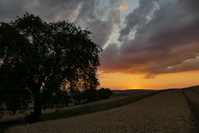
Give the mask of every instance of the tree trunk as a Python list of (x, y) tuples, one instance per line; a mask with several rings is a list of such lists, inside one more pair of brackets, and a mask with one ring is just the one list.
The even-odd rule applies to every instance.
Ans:
[(40, 90), (37, 90), (34, 94), (34, 114), (33, 118), (34, 116), (33, 120), (34, 118), (34, 122), (37, 122), (41, 120), (41, 114), (42, 106), (41, 99)]

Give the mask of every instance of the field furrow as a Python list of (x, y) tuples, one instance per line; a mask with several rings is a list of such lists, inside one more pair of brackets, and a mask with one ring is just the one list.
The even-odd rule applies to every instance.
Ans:
[(197, 87), (189, 89), (196, 93), (199, 94), (199, 87)]
[(190, 89), (184, 89), (184, 94), (189, 104), (191, 112), (192, 112), (193, 116), (193, 120), (195, 124), (195, 128), (196, 126), (199, 133), (199, 94), (194, 91), (193, 91)]
[(171, 91), (167, 91), (148, 98), (146, 98), (137, 102), (120, 107), (101, 112), (88, 114), (71, 118), (57, 120), (37, 123), (34, 124), (21, 126), (17, 127), (13, 127), (8, 130), (8, 133), (17, 133), (21, 132), (26, 133), (42, 133), (46, 132), (53, 133), (60, 133), (64, 132), (71, 133), (84, 133), (114, 132), (112, 133), (119, 132), (117, 133), (125, 132), (134, 133), (132, 132), (147, 133), (151, 132), (164, 133), (178, 133), (176, 132), (185, 133), (194, 133), (195, 129), (191, 120), (190, 115), (190, 111), (187, 103), (180, 90), (173, 90)]
[(199, 105), (199, 95), (193, 91), (188, 89), (185, 89), (184, 92), (185, 94), (191, 102)]

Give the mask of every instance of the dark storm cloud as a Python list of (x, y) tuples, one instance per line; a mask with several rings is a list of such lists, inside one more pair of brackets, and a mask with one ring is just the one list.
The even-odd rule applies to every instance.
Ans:
[(119, 40), (122, 40), (122, 38), (128, 35), (132, 31), (138, 30), (141, 26), (147, 22), (147, 16), (153, 11), (155, 3), (158, 0), (140, 0), (139, 3), (139, 8), (137, 8), (125, 18), (125, 22), (126, 26), (120, 31), (120, 36)]
[(102, 47), (103, 47), (103, 46), (108, 40), (110, 35), (111, 35), (113, 28), (112, 26), (114, 25), (109, 21), (101, 21), (97, 20), (92, 22), (91, 22), (89, 27), (89, 31), (90, 29), (92, 33), (91, 35), (91, 39), (92, 38), (94, 42)]
[[(148, 73), (147, 78), (152, 77), (157, 74), (166, 73), (181, 72), (191, 70), (199, 70), (198, 63), (199, 65), (199, 1), (197, 0), (140, 0), (140, 4), (138, 8), (137, 8), (125, 18), (125, 26), (121, 29), (119, 38), (118, 39), (121, 43), (121, 48), (115, 48), (116, 53), (109, 56), (112, 56), (111, 61), (107, 55), (102, 57), (102, 69), (110, 71), (118, 71), (130, 73)], [(109, 46), (105, 51), (105, 53), (109, 53), (110, 49)], [(122, 63), (126, 67), (120, 68)], [(115, 67), (111, 69), (113, 63)]]
[(74, 9), (83, 1), (81, 0), (77, 1), (71, 0), (55, 0), (57, 1), (47, 0), (19, 0), (15, 1), (11, 0), (1, 0), (0, 3), (0, 20), (3, 21), (8, 21), (12, 20), (16, 18), (16, 16), (20, 16), (24, 14), (26, 12), (32, 13), (36, 15), (38, 15), (44, 19), (47, 20), (51, 21), (56, 19), (57, 17), (57, 16), (61, 15), (62, 19), (67, 19), (67, 17), (69, 17)]
[[(82, 24), (82, 25), (86, 25), (88, 29), (92, 32), (91, 37), (95, 43), (96, 43), (102, 47), (108, 40), (110, 35), (111, 35), (113, 28), (114, 21), (113, 23), (110, 19), (104, 20), (100, 20), (98, 17), (97, 10), (97, 6), (98, 8), (99, 2), (97, 1), (91, 0), (87, 0), (86, 2), (82, 4), (82, 8), (79, 11), (79, 13), (76, 20)], [(103, 14), (105, 13), (100, 12)], [(101, 9), (102, 11), (104, 10), (102, 9)]]
[(22, 4), (20, 3), (25, 3), (26, 0), (20, 0), (16, 1), (8, 0), (1, 0), (0, 3), (0, 20), (3, 21), (8, 21), (13, 18), (16, 18), (17, 15), (21, 15), (21, 14), (24, 10), (24, 8)]
[(78, 8), (78, 5), (80, 5), (82, 1), (82, 0), (77, 1), (71, 0), (55, 0), (57, 1), (51, 0), (38, 0), (38, 4), (34, 7), (30, 4), (29, 6), (31, 6), (33, 12), (39, 15), (45, 19), (51, 21), (57, 21), (65, 19), (69, 19), (70, 16), (73, 15), (73, 11)]
[[(87, 1), (81, 0), (35, 0), (19, 0), (15, 1), (11, 0), (0, 0), (0, 21), (3, 21), (8, 22), (8, 21), (16, 19), (16, 16), (21, 16), (26, 12), (32, 13), (36, 15), (38, 15), (43, 19), (47, 21), (52, 21), (67, 20), (77, 22), (77, 24), (83, 28), (88, 28), (92, 33), (91, 38), (94, 42), (103, 47), (103, 46), (108, 40), (111, 33), (112, 33), (114, 21), (113, 23), (109, 17), (107, 12), (108, 12), (112, 12), (113, 9), (114, 11), (116, 7), (120, 1), (121, 0), (115, 0), (115, 3), (111, 2), (113, 1), (108, 2), (104, 0), (99, 1), (95, 0), (85, 0)], [(106, 12), (108, 16), (104, 18), (106, 19), (102, 19), (103, 15), (106, 15)], [(102, 3), (104, 7), (100, 7), (100, 3)], [(113, 8), (108, 8), (108, 7), (112, 7)], [(99, 7), (102, 9), (98, 9)]]
[[(101, 70), (108, 72), (115, 72), (117, 71), (127, 73), (145, 73), (147, 78), (153, 78), (156, 74), (180, 72), (191, 70), (199, 70), (199, 46), (199, 0), (139, 0), (139, 6), (126, 16), (123, 25), (121, 17), (122, 14), (119, 8), (123, 1), (121, 0), (97, 0), (32, 0), (0, 0), (0, 21), (8, 21), (16, 19), (16, 16), (21, 16), (26, 12), (32, 13), (39, 16), (46, 21), (52, 21), (67, 20), (78, 23), (76, 24), (85, 29), (87, 28), (92, 32), (91, 39), (96, 43), (102, 47), (107, 43), (109, 39), (115, 37), (115, 40), (119, 40), (118, 44), (114, 43), (108, 45), (100, 55), (101, 57)], [(111, 36), (115, 27), (119, 32), (119, 37)]]

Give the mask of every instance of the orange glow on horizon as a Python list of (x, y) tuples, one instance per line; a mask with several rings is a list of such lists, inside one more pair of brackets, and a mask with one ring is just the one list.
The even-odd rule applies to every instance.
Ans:
[(126, 89), (130, 90), (132, 90), (143, 89), (141, 87), (133, 87), (129, 88)]
[(149, 79), (143, 79), (144, 75), (122, 74), (124, 73), (115, 72), (117, 73), (103, 73), (98, 72), (99, 74), (100, 87), (104, 87), (109, 88), (113, 90), (117, 90), (136, 89), (153, 89), (155, 90), (173, 88), (182, 88), (192, 86), (199, 85), (199, 80), (198, 82), (199, 76), (199, 71), (190, 71), (188, 72), (174, 73), (157, 75), (155, 78)]

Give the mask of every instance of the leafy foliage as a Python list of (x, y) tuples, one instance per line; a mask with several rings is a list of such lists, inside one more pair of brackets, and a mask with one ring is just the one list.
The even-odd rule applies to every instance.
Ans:
[[(5, 89), (7, 93), (0, 93), (4, 96), (8, 96), (12, 99), (10, 103), (3, 99), (1, 101), (14, 108), (13, 111), (21, 108), (21, 104), (13, 104), (13, 102), (20, 103), (20, 97), (24, 97), (21, 92), (27, 91), (30, 92), (25, 97), (30, 97), (31, 94), (34, 99), (34, 114), (37, 122), (40, 118), (42, 105), (43, 95), (47, 98), (52, 97), (52, 94), (58, 90), (69, 89), (72, 91), (76, 89), (95, 89), (99, 84), (96, 75), (97, 66), (100, 66), (98, 53), (101, 52), (101, 48), (89, 39), (90, 32), (82, 29), (67, 21), (62, 21), (50, 23), (45, 22), (39, 17), (27, 13), (21, 18), (17, 18), (14, 22), (6, 23), (0, 23), (0, 59), (4, 61), (0, 66), (0, 82), (1, 90)], [(16, 95), (19, 93), (20, 96)], [(18, 93), (13, 94), (14, 92)]]
[(103, 99), (107, 99), (110, 98), (113, 92), (108, 88), (102, 88), (98, 90), (98, 94), (99, 98)]

